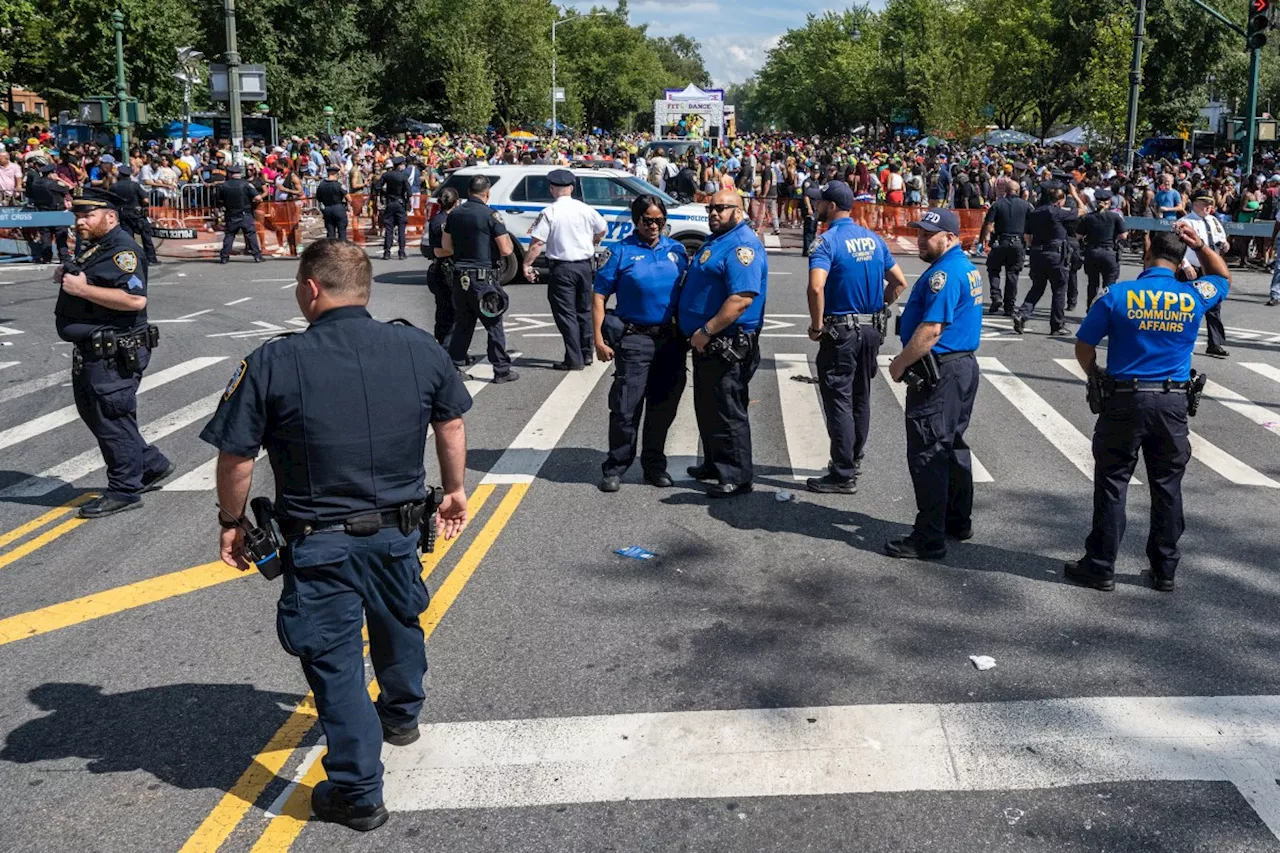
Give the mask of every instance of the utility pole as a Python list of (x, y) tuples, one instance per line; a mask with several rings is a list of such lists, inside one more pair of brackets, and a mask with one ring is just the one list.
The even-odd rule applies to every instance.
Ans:
[(128, 113), (128, 94), (126, 81), (123, 48), (123, 29), (124, 17), (122, 12), (117, 9), (111, 15), (115, 44), (119, 132), (121, 141), (122, 162), (128, 163), (130, 144)]
[(226, 36), (226, 48), (224, 56), (227, 65), (232, 150), (233, 162), (239, 162), (243, 141), (243, 121), (241, 113), (240, 81), (239, 76), (240, 58), (237, 46), (235, 12), (235, 0), (224, 0), (224, 9)]
[(1127, 118), (1127, 128), (1125, 170), (1126, 175), (1132, 175), (1135, 153), (1138, 116), (1138, 108), (1142, 76), (1141, 71), (1142, 53), (1145, 35), (1146, 0), (1138, 0), (1134, 31), (1134, 42), (1131, 67), (1129, 76), (1130, 88)]
[(1260, 52), (1267, 42), (1267, 31), (1270, 27), (1272, 0), (1249, 0), (1249, 15), (1246, 28), (1246, 44), (1249, 54), (1249, 76), (1245, 111), (1246, 133), (1242, 155), (1241, 176), (1246, 177), (1253, 172), (1253, 159), (1257, 130), (1257, 108), (1260, 62)]

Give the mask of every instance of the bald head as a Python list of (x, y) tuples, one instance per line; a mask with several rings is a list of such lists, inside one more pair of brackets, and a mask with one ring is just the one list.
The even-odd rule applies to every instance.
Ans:
[(744, 216), (741, 195), (735, 190), (720, 190), (713, 195), (707, 205), (709, 230), (714, 234), (722, 234), (735, 227), (741, 222)]

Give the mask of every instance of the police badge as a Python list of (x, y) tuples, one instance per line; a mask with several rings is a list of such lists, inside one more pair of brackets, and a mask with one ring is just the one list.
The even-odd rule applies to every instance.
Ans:
[(247, 369), (247, 362), (242, 360), (227, 385), (223, 397), (224, 401), (229, 400), (238, 388), (244, 376)]
[(137, 255), (133, 252), (127, 250), (116, 253), (113, 257), (113, 261), (120, 270), (127, 273), (132, 273), (137, 269), (138, 263)]
[(745, 266), (749, 266), (754, 259), (755, 254), (753, 248), (742, 246), (736, 249), (735, 254), (740, 263)]
[(710, 257), (712, 253), (709, 248), (703, 251), (700, 255), (698, 259), (699, 264), (705, 264)]
[(928, 286), (933, 293), (939, 293), (946, 284), (947, 277), (944, 271), (939, 270), (932, 274), (928, 281)]
[(500, 223), (505, 223), (501, 215), (498, 211), (492, 211), (492, 217), (493, 221)]
[(1197, 281), (1192, 284), (1199, 294), (1206, 300), (1212, 300), (1217, 294), (1216, 286), (1209, 282), (1205, 281)]

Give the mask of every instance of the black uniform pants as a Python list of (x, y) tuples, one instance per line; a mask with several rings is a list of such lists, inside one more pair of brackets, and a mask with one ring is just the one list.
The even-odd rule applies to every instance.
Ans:
[(748, 386), (760, 362), (759, 341), (753, 341), (743, 361), (731, 362), (719, 355), (693, 354), (693, 374), (695, 414), (705, 459), (704, 464), (713, 466), (722, 484), (739, 485), (753, 481), (752, 449), (748, 408), (750, 400)]
[(941, 364), (939, 368), (940, 378), (936, 387), (927, 395), (908, 388), (905, 409), (907, 459), (918, 509), (913, 530), (915, 536), (931, 546), (944, 545), (946, 530), (959, 531), (970, 527), (973, 501), (971, 454), (964, 437), (971, 415), (979, 382), (977, 360), (970, 354)]
[(38, 232), (37, 256), (35, 260), (41, 263), (51, 262), (54, 258), (54, 251), (56, 247), (58, 262), (64, 262), (71, 257), (68, 247), (69, 237), (69, 229), (63, 225), (57, 227), (41, 228)]
[(401, 256), (405, 255), (407, 218), (407, 214), (404, 205), (398, 200), (387, 200), (381, 219), (384, 231), (383, 251), (385, 256), (390, 254), (394, 238), (398, 242), (398, 252)]
[(130, 232), (134, 240), (140, 243), (147, 261), (153, 263), (157, 260), (153, 237), (152, 226), (147, 216), (139, 209), (121, 211), (120, 222), (126, 231)]
[(834, 328), (835, 338), (825, 334), (820, 340), (816, 362), (819, 388), (830, 444), (831, 474), (846, 481), (856, 478), (869, 431), (871, 386), (877, 369), (877, 356), (882, 340), (873, 326), (865, 325)]
[(803, 220), (802, 243), (802, 256), (808, 257), (810, 253), (810, 247), (817, 235), (817, 221), (815, 217), (811, 216), (805, 216)]
[(455, 321), (456, 313), (454, 307), (453, 289), (441, 261), (432, 261), (428, 269), (427, 277), (428, 287), (434, 298), (434, 315), (433, 334), (436, 340), (447, 350)]
[(1068, 238), (1067, 243), (1066, 298), (1067, 304), (1073, 307), (1078, 303), (1078, 273), (1083, 265), (1083, 254), (1079, 238)]
[(481, 314), (478, 295), (474, 286), (464, 291), (455, 279), (452, 285), (453, 306), (455, 314), (454, 326), (449, 338), (448, 351), (454, 364), (464, 368), (468, 362), (468, 352), (474, 333), (476, 320), (480, 321), (487, 333), (487, 356), (494, 369), (495, 376), (505, 375), (511, 368), (511, 360), (507, 352), (505, 334), (501, 316), (491, 317)]
[[(322, 217), (326, 231), (326, 238), (331, 240), (347, 241), (348, 218), (347, 207), (344, 203), (325, 206), (322, 210)], [(403, 252), (403, 240), (401, 240), (401, 249)]]
[(1113, 285), (1118, 279), (1120, 268), (1118, 254), (1114, 248), (1106, 247), (1093, 247), (1084, 249), (1084, 268), (1087, 279), (1087, 308), (1097, 299), (1100, 291)]
[[(988, 274), (991, 305), (993, 309), (1002, 309), (1006, 315), (1011, 315), (1015, 308), (1018, 291), (1018, 278), (1025, 263), (1025, 246), (1021, 237), (1011, 240), (997, 236), (988, 255), (986, 265)], [(1003, 270), (1003, 290), (1000, 277)]]
[(1031, 287), (1018, 314), (1025, 320), (1031, 317), (1035, 307), (1047, 287), (1051, 289), (1051, 303), (1050, 320), (1051, 330), (1057, 330), (1065, 326), (1065, 313), (1067, 278), (1067, 260), (1061, 247), (1047, 251), (1038, 251), (1033, 248), (1029, 253)]
[(115, 356), (84, 361), (81, 373), (72, 379), (73, 394), (78, 413), (96, 438), (106, 467), (108, 485), (104, 496), (130, 502), (139, 500), (144, 480), (158, 475), (168, 469), (170, 462), (158, 449), (143, 439), (137, 425), (136, 394), (149, 359), (149, 349), (141, 346), (138, 350), (139, 370), (123, 373)]
[(1179, 561), (1177, 543), (1184, 530), (1181, 483), (1191, 452), (1185, 391), (1116, 393), (1106, 400), (1096, 423), (1092, 443), (1095, 464), (1092, 530), (1086, 540), (1086, 562), (1095, 574), (1112, 576), (1116, 557), (1125, 529), (1127, 488), (1137, 463), (1140, 448), (1144, 459), (1151, 496), (1150, 528), (1146, 551), (1152, 571), (1172, 579)]
[(252, 214), (246, 211), (228, 211), (226, 215), (224, 239), (220, 256), (221, 260), (227, 260), (231, 253), (237, 233), (243, 233), (247, 251), (256, 259), (262, 259), (262, 252), (258, 240), (256, 228), (256, 223)]
[(615, 370), (608, 400), (609, 412), (609, 451), (602, 467), (603, 474), (621, 476), (630, 466), (636, 457), (638, 428), (643, 414), (644, 421), (640, 439), (642, 468), (647, 473), (666, 472), (665, 445), (669, 429), (674, 420), (687, 378), (686, 359), (687, 343), (679, 334), (671, 333), (660, 336), (630, 333), (625, 335), (614, 349)]
[(547, 296), (555, 324), (565, 342), (565, 362), (574, 367), (580, 367), (594, 360), (594, 336), (591, 311), (593, 276), (591, 261), (586, 260), (575, 262), (551, 262), (547, 291)]
[(1205, 313), (1204, 318), (1207, 337), (1207, 348), (1222, 348), (1226, 342), (1225, 330), (1221, 315), (1221, 302)]

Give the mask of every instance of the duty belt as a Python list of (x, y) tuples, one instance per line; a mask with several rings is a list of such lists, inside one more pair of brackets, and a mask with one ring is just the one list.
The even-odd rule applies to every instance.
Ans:
[[(150, 348), (154, 346), (147, 328), (130, 332), (122, 333), (109, 329), (96, 332), (90, 338), (75, 342), (74, 346), (86, 360), (114, 357), (119, 348), (144, 347)], [(110, 343), (105, 339), (111, 337)]]
[(642, 325), (626, 323), (624, 327), (624, 334), (639, 334), (654, 337), (660, 337), (665, 336), (673, 331), (673, 324)]
[(944, 364), (961, 358), (973, 356), (974, 351), (959, 351), (942, 354), (937, 354), (936, 358), (939, 364)]
[[(406, 525), (402, 523), (408, 514), (423, 507), (424, 503), (420, 501), (407, 504), (388, 510), (377, 510), (355, 516), (340, 522), (322, 522), (314, 520), (283, 518), (278, 520), (282, 535), (289, 538), (317, 533), (342, 531), (351, 535), (364, 536), (372, 535), (381, 529), (400, 526), (403, 532)], [(411, 529), (417, 526), (418, 521), (409, 519), (408, 527)]]
[(1014, 234), (999, 234), (995, 236), (995, 241), (998, 243), (1007, 243), (1022, 242), (1024, 237), (1020, 234)]
[(1116, 393), (1158, 392), (1165, 393), (1177, 390), (1184, 391), (1188, 389), (1191, 383), (1187, 381), (1159, 380), (1150, 381), (1140, 380), (1113, 380), (1113, 386), (1111, 390)]
[(578, 260), (548, 259), (548, 264), (551, 265), (578, 264), (589, 263), (593, 260), (590, 257)]
[(873, 315), (845, 314), (839, 315), (824, 315), (823, 320), (824, 325), (835, 327), (853, 328), (864, 322), (868, 324), (873, 323)]

